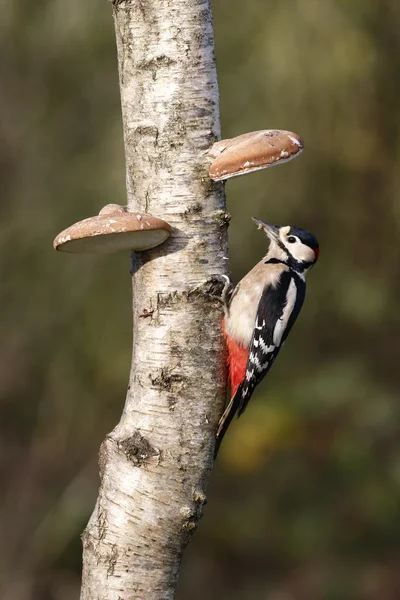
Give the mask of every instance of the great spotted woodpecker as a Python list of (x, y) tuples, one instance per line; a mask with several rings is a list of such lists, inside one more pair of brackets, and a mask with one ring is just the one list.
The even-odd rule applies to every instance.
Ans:
[(223, 326), (228, 352), (229, 379), (231, 391), (231, 399), (220, 420), (217, 432), (216, 454), (223, 438), (236, 412), (240, 416), (244, 411), (256, 387), (269, 371), (288, 335), (303, 305), (306, 289), (305, 276), (308, 270), (316, 263), (319, 253), (319, 245), (317, 240), (310, 232), (290, 226), (277, 227), (253, 218), (259, 229), (263, 229), (270, 240), (270, 246), (266, 255), (239, 283), (225, 302), (225, 315)]

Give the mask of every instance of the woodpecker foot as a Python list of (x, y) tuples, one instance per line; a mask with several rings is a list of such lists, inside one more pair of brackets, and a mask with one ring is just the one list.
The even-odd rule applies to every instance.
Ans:
[(231, 295), (233, 291), (233, 285), (229, 277), (225, 275), (221, 276), (225, 283), (221, 293), (221, 300), (225, 306), (228, 304)]
[[(214, 288), (218, 288), (215, 293), (205, 293), (205, 296), (210, 299), (220, 302), (225, 308), (228, 303), (233, 290), (233, 285), (229, 277), (225, 275), (214, 275), (212, 281), (212, 286), (211, 290), (214, 292)], [(223, 285), (221, 290), (221, 284)]]

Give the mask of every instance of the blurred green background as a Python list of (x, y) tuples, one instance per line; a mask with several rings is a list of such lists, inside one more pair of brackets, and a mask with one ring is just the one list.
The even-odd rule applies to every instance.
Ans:
[[(311, 230), (320, 239), (321, 259), (309, 276), (308, 299), (287, 345), (244, 416), (230, 430), (213, 475), (204, 517), (184, 559), (178, 600), (398, 600), (400, 596), (400, 527), (399, 346), (400, 114), (400, 5), (398, 0), (213, 0), (224, 138), (259, 128), (288, 128), (303, 135), (307, 148), (300, 158), (284, 166), (227, 182), (228, 208), (233, 217), (230, 233), (231, 266), (237, 281), (265, 251), (265, 237), (256, 233), (250, 215), (281, 225), (292, 224)], [(97, 450), (105, 434), (116, 424), (124, 402), (131, 355), (131, 328), (129, 256), (97, 257), (57, 255), (50, 246), (56, 233), (74, 221), (97, 212), (107, 202), (124, 202), (124, 164), (114, 36), (110, 4), (103, 0), (0, 0), (0, 179), (1, 183), (0, 466), (0, 599), (5, 600), (76, 600), (79, 594), (81, 551), (79, 536), (94, 505), (98, 483)]]

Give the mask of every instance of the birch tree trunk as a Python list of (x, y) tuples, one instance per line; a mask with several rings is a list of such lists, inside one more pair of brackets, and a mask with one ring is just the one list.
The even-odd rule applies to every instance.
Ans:
[(113, 6), (117, 43), (126, 161), (128, 205), (130, 210), (143, 211), (164, 218), (173, 226), (173, 235), (164, 245), (132, 258), (133, 300), (133, 356), (127, 397), (121, 421), (105, 439), (100, 450), (100, 487), (98, 500), (83, 537), (83, 576), (81, 600), (168, 600), (174, 598), (182, 553), (198, 523), (206, 497), (205, 491), (212, 467), (215, 430), (225, 396), (225, 365), (221, 326), (221, 307), (206, 295), (213, 287), (214, 276), (227, 273), (227, 219), (223, 186), (210, 181), (204, 152), (220, 135), (217, 80), (215, 67), (212, 18), (209, 0), (114, 0)]

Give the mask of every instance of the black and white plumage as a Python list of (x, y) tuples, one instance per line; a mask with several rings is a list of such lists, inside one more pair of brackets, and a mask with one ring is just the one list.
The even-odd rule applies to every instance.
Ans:
[(244, 412), (255, 388), (269, 371), (298, 316), (304, 302), (306, 289), (305, 274), (318, 260), (319, 248), (316, 238), (307, 231), (292, 227), (275, 227), (253, 218), (259, 228), (265, 231), (270, 240), (270, 246), (267, 254), (241, 281), (234, 290), (226, 307), (224, 323), (224, 331), (228, 348), (229, 377), (232, 397), (220, 421), (217, 433), (217, 451), (224, 435), (235, 414), (239, 416)]
[(241, 385), (240, 403), (238, 409), (239, 416), (243, 413), (255, 388), (267, 374), (287, 337), (299, 313), (304, 301), (306, 285), (304, 279), (299, 277), (295, 272), (283, 271), (275, 288), (271, 285), (265, 287), (259, 303), (253, 336), (250, 346), (246, 369), (245, 379)]

